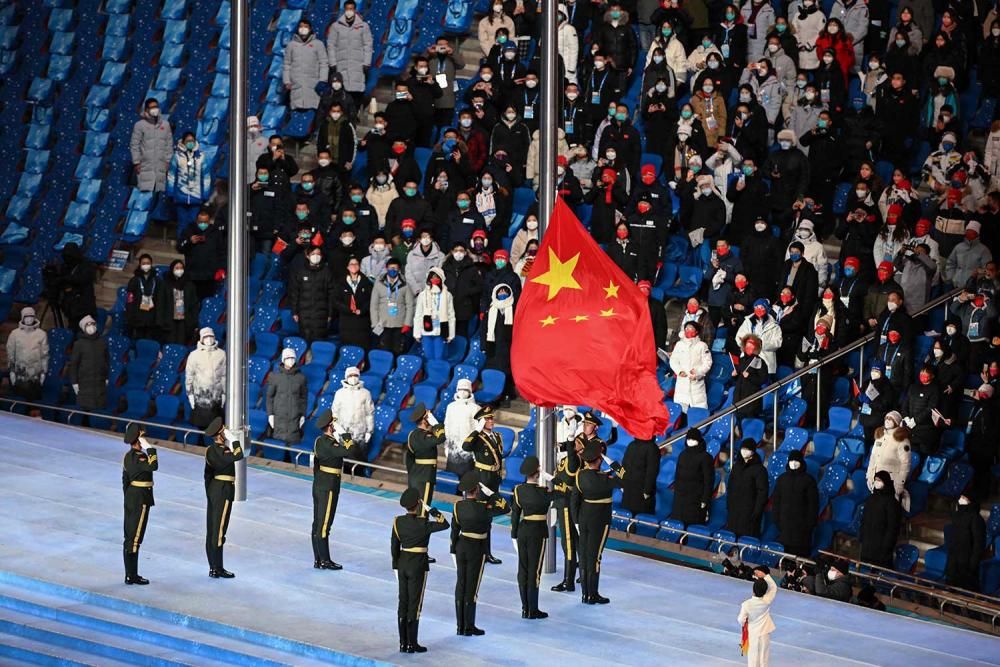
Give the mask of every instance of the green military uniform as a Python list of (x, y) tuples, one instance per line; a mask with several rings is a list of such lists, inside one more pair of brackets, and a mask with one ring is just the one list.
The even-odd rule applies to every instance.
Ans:
[[(499, 490), (503, 474), (503, 442), (500, 434), (492, 430), (473, 431), (465, 440), (462, 445), (462, 449), (473, 454), (475, 471), (478, 475), (478, 480), (496, 494)], [(478, 411), (474, 417), (478, 420), (494, 417), (494, 410), (489, 406), (485, 406)], [(501, 562), (492, 556), (490, 530), (487, 530), (486, 550), (487, 562), (496, 563)]]
[[(538, 610), (539, 589), (543, 564), (545, 547), (548, 535), (548, 511), (556, 494), (544, 487), (531, 483), (524, 483), (516, 486), (514, 490), (511, 517), (511, 537), (516, 540), (518, 551), (518, 581), (522, 604), (522, 618), (538, 619), (547, 617), (546, 613)], [(538, 473), (540, 465), (537, 457), (527, 456), (521, 467), (521, 474), (529, 477)]]
[[(404, 461), (407, 472), (408, 487), (417, 490), (424, 505), (431, 506), (436, 480), (438, 447), (446, 441), (444, 425), (435, 423), (428, 431), (418, 427), (412, 430), (408, 436)], [(416, 403), (411, 414), (411, 421), (418, 424), (429, 411), (423, 403)], [(424, 509), (419, 512), (424, 515)]]
[[(474, 494), (454, 504), (451, 537), (451, 551), (455, 556), (457, 572), (455, 595), (457, 634), (467, 636), (486, 634), (475, 626), (476, 608), (479, 588), (488, 554), (488, 540), (492, 517), (510, 512), (508, 504), (497, 492), (485, 500), (478, 500)], [(481, 482), (475, 471), (469, 471), (461, 479), (459, 489), (464, 494), (475, 492)]]
[(580, 467), (580, 459), (575, 450), (575, 441), (565, 443), (561, 446), (567, 451), (566, 457), (559, 462), (554, 477), (554, 506), (556, 510), (556, 521), (564, 558), (564, 580), (551, 589), (556, 592), (574, 591), (578, 559), (578, 535), (576, 527), (577, 522), (578, 498), (576, 491), (576, 476)]
[[(243, 459), (244, 455), (241, 444), (237, 442), (232, 450), (224, 442), (220, 444), (213, 441), (206, 447), (204, 477), (207, 499), (207, 510), (206, 553), (210, 568), (209, 576), (215, 578), (230, 578), (236, 576), (224, 569), (223, 558), (223, 547), (230, 518), (235, 492), (235, 463)], [(214, 439), (223, 429), (223, 419), (216, 417), (203, 434), (207, 438)]]
[[(316, 438), (314, 445), (314, 471), (312, 488), (313, 506), (313, 518), (311, 534), (315, 568), (335, 570), (342, 569), (340, 565), (331, 560), (329, 545), (329, 533), (337, 510), (343, 469), (343, 459), (352, 455), (357, 448), (348, 434), (337, 437), (324, 433)], [(324, 410), (316, 420), (316, 427), (324, 432), (334, 419), (330, 410)]]
[[(613, 461), (611, 465), (615, 475), (585, 467), (577, 474), (576, 483), (582, 501), (579, 516), (580, 550), (580, 565), (582, 572), (582, 601), (586, 604), (603, 604), (610, 601), (598, 593), (601, 557), (605, 546), (612, 518), (612, 495), (615, 488), (620, 488), (625, 472), (619, 463)], [(590, 442), (584, 450), (582, 458), (586, 461), (592, 461), (601, 457), (602, 453), (598, 443)]]
[[(149, 510), (154, 505), (153, 488), (153, 472), (158, 469), (158, 459), (156, 449), (151, 447), (145, 450), (133, 446), (124, 456), (122, 464), (122, 481), (124, 497), (124, 531), (123, 552), (125, 571), (125, 583), (144, 585), (150, 583), (146, 579), (138, 575), (138, 555), (148, 522)], [(138, 442), (142, 434), (138, 426), (134, 424), (129, 424), (124, 435), (124, 443), (132, 445)]]
[(438, 510), (432, 509), (429, 518), (416, 515), (420, 502), (419, 492), (409, 487), (401, 496), (400, 503), (409, 512), (394, 519), (391, 538), (392, 568), (397, 571), (399, 598), (397, 615), (401, 651), (406, 653), (421, 652), (427, 650), (417, 643), (419, 620), (428, 570), (428, 547), (431, 534), (448, 528), (449, 524)]

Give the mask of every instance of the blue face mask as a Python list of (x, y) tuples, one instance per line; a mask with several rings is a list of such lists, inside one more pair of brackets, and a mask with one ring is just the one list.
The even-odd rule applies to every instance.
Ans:
[(349, 197), (353, 203), (358, 204), (362, 202), (363, 196), (362, 194), (353, 194)]
[(198, 221), (197, 226), (199, 230), (203, 231), (207, 230), (210, 225), (210, 223), (206, 222), (199, 222)]
[(395, 268), (388, 268), (386, 272), (388, 276), (394, 278), (398, 276), (399, 275), (399, 271)]
[(447, 153), (451, 153), (455, 148), (457, 144), (456, 140), (452, 139), (446, 139), (442, 144), (443, 152)]
[(306, 192), (311, 192), (313, 191), (315, 186), (314, 182), (303, 182), (301, 183), (302, 189)]
[(753, 174), (753, 167), (745, 165), (742, 168), (743, 175), (750, 176)]
[(955, 144), (951, 142), (944, 142), (940, 145), (944, 151), (950, 151), (955, 148)]
[(496, 298), (500, 301), (504, 301), (508, 299), (510, 295), (506, 293), (499, 293)]
[(407, 197), (412, 197), (416, 196), (417, 192), (418, 191), (414, 188), (404, 188), (404, 192)]
[(817, 122), (817, 127), (820, 129), (826, 129), (828, 124), (828, 123), (829, 122), (824, 119), (818, 119)]
[(402, 236), (408, 239), (412, 237), (414, 232), (413, 229), (409, 228), (405, 228), (403, 229), (402, 230)]
[(345, 216), (342, 218), (342, 222), (346, 225), (352, 225), (355, 221), (355, 217)]
[(624, 122), (627, 118), (627, 114), (623, 113), (616, 113), (615, 117), (617, 121)]
[(185, 146), (187, 150), (193, 151), (196, 147), (196, 143), (191, 141), (185, 143)]
[(854, 276), (855, 274), (855, 269), (852, 267), (845, 267), (843, 270), (844, 275), (849, 278)]
[(495, 260), (495, 265), (497, 269), (504, 269), (507, 264), (506, 260), (501, 259), (497, 259), (499, 260)]
[(789, 258), (793, 263), (801, 260), (801, 254), (799, 253), (790, 253)]
[(308, 211), (296, 211), (296, 216), (301, 222), (301, 220), (305, 220), (308, 216), (309, 215)]

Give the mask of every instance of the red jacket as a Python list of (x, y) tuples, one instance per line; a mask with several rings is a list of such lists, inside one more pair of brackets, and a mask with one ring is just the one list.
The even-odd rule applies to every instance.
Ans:
[(460, 136), (462, 135), (468, 150), (468, 158), (472, 172), (477, 174), (480, 173), (485, 165), (488, 155), (488, 139), (484, 132), (475, 128), (468, 130), (468, 137), (464, 136), (464, 131)]
[(835, 58), (844, 76), (845, 86), (848, 82), (849, 74), (855, 62), (854, 46), (852, 40), (841, 34), (839, 39), (834, 40), (834, 36), (829, 34), (825, 30), (820, 33), (816, 43), (818, 57), (821, 59), (826, 50), (831, 49), (834, 51)]

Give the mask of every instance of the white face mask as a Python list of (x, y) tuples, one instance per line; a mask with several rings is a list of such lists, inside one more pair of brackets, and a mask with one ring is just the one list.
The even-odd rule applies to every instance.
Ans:
[(283, 366), (287, 369), (291, 369), (295, 364), (295, 359), (293, 358), (288, 358), (283, 361)]
[(880, 490), (884, 488), (884, 484), (885, 483), (880, 480), (876, 479), (873, 484), (874, 489), (876, 490)]
[(529, 89), (533, 89), (537, 87), (538, 81), (536, 80), (526, 80), (525, 82), (525, 86)]
[(319, 166), (323, 167), (327, 167), (331, 164), (331, 160), (329, 159), (323, 158), (318, 160), (318, 162)]
[(345, 10), (344, 14), (345, 18), (349, 20), (354, 18), (355, 16), (355, 10)]
[(827, 573), (827, 579), (832, 582), (836, 580), (840, 576), (839, 572), (831, 568)]
[(151, 108), (147, 110), (147, 114), (152, 118), (158, 118), (160, 114), (160, 110), (157, 106), (157, 108)]
[(957, 333), (957, 329), (954, 325), (950, 325), (945, 328), (946, 332), (949, 336), (953, 336)]
[(530, 231), (535, 231), (538, 227), (538, 221), (536, 220), (528, 220), (525, 224), (527, 229)]
[(464, 389), (460, 389), (456, 391), (456, 398), (460, 400), (464, 400), (470, 398), (470, 392)]
[(771, 53), (775, 53), (780, 49), (780, 45), (778, 44), (769, 44), (768, 47), (768, 51)]
[(152, 265), (148, 264), (142, 264), (140, 268), (144, 272), (148, 273), (152, 269)]
[(797, 461), (790, 461), (788, 464), (789, 469), (794, 471), (800, 469), (801, 465), (801, 462)]
[(942, 358), (944, 354), (943, 350), (939, 348), (935, 348), (934, 350), (933, 348), (933, 356), (938, 359)]
[(804, 240), (809, 238), (810, 234), (811, 233), (805, 230), (801, 230), (796, 233), (796, 237), (801, 240)]
[(452, 255), (455, 261), (460, 262), (464, 260), (466, 256), (466, 252), (453, 252)]
[(872, 380), (876, 380), (881, 379), (882, 375), (883, 374), (879, 371), (873, 371), (869, 374)]
[(346, 381), (349, 386), (354, 386), (358, 385), (359, 381), (359, 380), (358, 376), (352, 376), (354, 375), (347, 377)]
[(331, 85), (334, 90), (341, 90), (343, 86), (342, 82), (340, 81), (334, 81)]
[(661, 93), (666, 92), (667, 88), (666, 84), (662, 83), (656, 83), (655, 88), (656, 92)]
[(465, 118), (460, 119), (460, 123), (461, 127), (466, 128), (467, 128), (471, 127), (472, 123), (472, 119), (467, 117)]
[(355, 238), (351, 237), (341, 237), (341, 242), (344, 246), (348, 246), (352, 244)]
[(813, 101), (815, 98), (815, 93), (811, 91), (807, 91), (805, 94), (805, 99), (809, 101)]
[(862, 200), (866, 198), (867, 192), (866, 190), (862, 189), (856, 189), (855, 193), (857, 198)]
[(317, 254), (309, 255), (309, 260), (310, 264), (315, 265), (319, 265), (322, 259), (321, 255)]
[(686, 440), (686, 444), (688, 447), (692, 447), (696, 446), (700, 444), (699, 440), (695, 439), (691, 438), (693, 439), (688, 439)]
[(216, 345), (216, 340), (214, 336), (207, 336), (202, 339), (203, 344), (208, 347), (212, 347)]
[(969, 499), (963, 496), (958, 499), (958, 504), (961, 506), (967, 506), (971, 503)]
[(575, 101), (578, 97), (580, 95), (576, 92), (568, 92), (567, 91), (566, 96), (569, 101)]
[(97, 329), (96, 325), (92, 324), (88, 324), (85, 328), (84, 330), (87, 335), (92, 335), (96, 334), (97, 330)]
[(789, 150), (791, 147), (791, 142), (787, 141), (780, 141), (779, 143), (780, 147), (784, 150)]
[(427, 75), (428, 71), (428, 67), (416, 67), (416, 72), (419, 76), (423, 76)]
[(427, 247), (431, 245), (432, 239), (428, 237), (422, 237), (420, 240), (420, 245), (424, 247)]
[(754, 226), (756, 231), (759, 232), (764, 232), (767, 227), (766, 223), (756, 223)]
[(895, 302), (889, 301), (891, 302), (887, 302), (886, 306), (889, 312), (891, 313), (896, 311), (899, 305)]
[(309, 28), (303, 27), (299, 27), (297, 33), (298, 31), (298, 35), (302, 37), (306, 37), (310, 34), (311, 30)]
[(610, 151), (606, 152), (606, 159), (609, 161), (613, 161), (617, 158), (617, 153), (614, 151)]
[(331, 117), (334, 121), (339, 120), (342, 116), (342, 112), (332, 112), (330, 115)]
[(884, 422), (884, 428), (887, 430), (893, 430), (897, 427), (894, 421), (890, 419), (886, 419)]

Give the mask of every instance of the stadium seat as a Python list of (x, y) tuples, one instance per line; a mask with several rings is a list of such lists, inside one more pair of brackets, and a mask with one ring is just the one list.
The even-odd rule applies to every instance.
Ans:
[(934, 581), (939, 581), (943, 579), (947, 562), (947, 551), (945, 547), (935, 547), (927, 550), (924, 555), (924, 568), (920, 575), (925, 578)]
[(912, 572), (919, 558), (919, 552), (916, 546), (909, 544), (901, 544), (896, 547), (895, 551), (893, 569), (901, 573), (907, 574)]
[(491, 369), (484, 369), (481, 374), (482, 386), (480, 390), (475, 395), (477, 402), (481, 404), (493, 403), (498, 400), (503, 393), (506, 381), (506, 376), (502, 371)]

